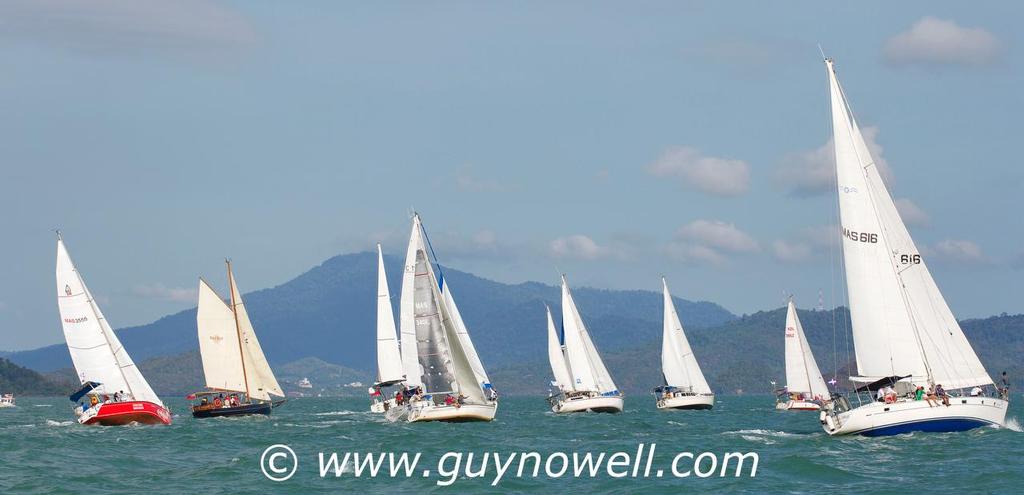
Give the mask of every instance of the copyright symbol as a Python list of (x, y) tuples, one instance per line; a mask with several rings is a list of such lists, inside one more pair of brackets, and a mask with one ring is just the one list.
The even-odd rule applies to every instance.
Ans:
[(275, 482), (279, 482), (287, 480), (293, 476), (297, 469), (298, 460), (294, 451), (286, 445), (280, 444), (275, 444), (265, 449), (260, 458), (260, 466), (263, 473), (267, 478)]

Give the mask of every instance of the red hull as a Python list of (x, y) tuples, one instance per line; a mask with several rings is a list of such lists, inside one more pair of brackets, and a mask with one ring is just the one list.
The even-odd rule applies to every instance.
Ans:
[(96, 415), (82, 422), (86, 425), (117, 426), (133, 423), (162, 425), (170, 425), (172, 420), (169, 412), (166, 408), (150, 402), (140, 401), (111, 403), (101, 405)]

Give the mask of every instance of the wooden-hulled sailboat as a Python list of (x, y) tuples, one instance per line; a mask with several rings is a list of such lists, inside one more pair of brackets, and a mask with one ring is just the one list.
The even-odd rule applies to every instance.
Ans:
[(110, 426), (134, 423), (169, 425), (172, 421), (170, 413), (141, 374), (108, 323), (72, 261), (59, 232), (57, 238), (56, 279), (58, 305), (65, 337), (72, 361), (83, 387), (69, 397), (76, 404), (75, 411), (80, 424)]
[(553, 320), (548, 309), (549, 357), (557, 389), (547, 399), (554, 413), (586, 412), (597, 412), (618, 413), (623, 411), (623, 395), (617, 388), (599, 355), (579, 314), (570, 291), (565, 275), (561, 276), (562, 327), (561, 336), (556, 336)]
[(664, 317), (663, 322), (663, 340), (661, 360), (664, 385), (654, 389), (657, 409), (711, 409), (714, 404), (714, 395), (703, 374), (685, 335), (680, 319), (677, 313), (664, 277), (663, 278)]
[[(865, 383), (855, 391), (859, 407), (852, 408), (847, 397), (837, 397), (826, 405), (820, 413), (821, 424), (830, 435), (859, 434), (872, 436), (896, 434), (913, 431), (960, 431), (986, 425), (1004, 425), (1008, 402), (1002, 398), (987, 396), (981, 386), (993, 394), (994, 384), (964, 334), (933, 279), (898, 212), (865, 142), (837, 77), (833, 61), (826, 58), (825, 63), (830, 87), (832, 122), (844, 261), (858, 376), (850, 378), (856, 383)], [(946, 397), (940, 397), (937, 406), (933, 400), (913, 400), (913, 392), (920, 388), (929, 389), (946, 390)], [(872, 391), (892, 387), (884, 401), (874, 401)], [(964, 392), (978, 387), (983, 393), (973, 395)], [(869, 396), (864, 404), (862, 393)]]
[(829, 399), (830, 393), (818, 367), (807, 340), (798, 316), (795, 304), (791, 297), (788, 304), (785, 334), (785, 358), (786, 386), (783, 392), (777, 397), (776, 408), (782, 410), (819, 410), (822, 402)]
[(192, 402), (192, 413), (195, 418), (254, 415), (270, 415), (273, 407), (279, 406), (284, 400), (274, 400), (271, 395), (283, 398), (284, 394), (265, 357), (249, 318), (234, 278), (230, 261), (226, 260), (227, 274), (230, 290), (230, 304), (226, 303), (204, 279), (200, 278), (198, 295), (197, 324), (201, 355), (207, 390), (190, 395), (188, 399)]
[(400, 306), (401, 351), (407, 396), (401, 408), (409, 422), (430, 421), (489, 421), (494, 418), (497, 406), (497, 396), (487, 377), (439, 266), (437, 273), (431, 260), (433, 254), (418, 214), (414, 214), (413, 223), (404, 270)]
[(378, 413), (384, 413), (396, 404), (396, 400), (384, 392), (384, 388), (400, 383), (405, 379), (396, 328), (381, 247), (378, 242), (377, 246), (378, 262), (376, 339), (377, 365), (377, 380), (369, 390), (371, 397), (371, 412)]

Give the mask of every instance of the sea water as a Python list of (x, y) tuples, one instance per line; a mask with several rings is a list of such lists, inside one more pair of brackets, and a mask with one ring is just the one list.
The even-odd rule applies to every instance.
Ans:
[[(587, 493), (652, 493), (703, 490), (755, 493), (880, 493), (916, 491), (931, 493), (1018, 493), (1024, 485), (1024, 437), (1019, 426), (1023, 396), (1011, 404), (1006, 428), (987, 427), (959, 433), (935, 434), (915, 433), (883, 438), (829, 437), (820, 429), (817, 413), (776, 411), (772, 396), (721, 397), (711, 411), (657, 411), (651, 397), (627, 397), (623, 414), (552, 415), (542, 397), (502, 398), (496, 420), (490, 423), (388, 423), (382, 415), (369, 414), (367, 401), (353, 398), (296, 398), (274, 410), (274, 416), (194, 420), (182, 399), (167, 400), (175, 418), (172, 426), (86, 427), (75, 422), (67, 399), (18, 397), (18, 408), (0, 410), (0, 491), (7, 493), (259, 493), (393, 493), (399, 490), (434, 493), (550, 492), (555, 489)], [(546, 457), (558, 452), (573, 455), (625, 452), (631, 458), (626, 477), (616, 478), (603, 469), (595, 476), (574, 476), (572, 467), (561, 477), (548, 477), (543, 466), (535, 479), (531, 461), (524, 466), (524, 476), (517, 476), (517, 461), (495, 485), (496, 470), (492, 465), (482, 477), (438, 473), (455, 467), (455, 454), (448, 454), (445, 467), (437, 464), (449, 452), (474, 455), (471, 472), (475, 475), (483, 455), (496, 453), (503, 460), (513, 453), (536, 452)], [(669, 466), (678, 453), (702, 454), (757, 453), (756, 473), (749, 458), (737, 478), (734, 463), (725, 475), (673, 477)], [(386, 461), (377, 477), (355, 477), (353, 462), (342, 462), (345, 453), (422, 453), (414, 476), (390, 478)], [(289, 446), (298, 459), (278, 456), (269, 474), (279, 477), (291, 473), (290, 479), (278, 482), (267, 479), (265, 450), (276, 444)], [(639, 446), (656, 444), (649, 476), (645, 476), (646, 456), (633, 477), (633, 462)], [(331, 469), (321, 478), (320, 453), (329, 461), (331, 453), (339, 455), (340, 477)], [(680, 474), (693, 468), (683, 457)], [(552, 469), (557, 474), (560, 457), (556, 456)]]

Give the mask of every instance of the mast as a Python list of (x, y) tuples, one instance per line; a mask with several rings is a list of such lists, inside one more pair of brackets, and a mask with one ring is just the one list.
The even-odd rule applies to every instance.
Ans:
[(239, 345), (239, 355), (242, 365), (243, 379), (246, 390), (246, 398), (250, 397), (248, 378), (245, 365), (244, 353), (242, 340), (242, 336), (236, 308), (234, 279), (233, 278), (230, 259), (225, 259), (227, 267), (230, 295), (231, 293), (231, 307), (234, 318)]

